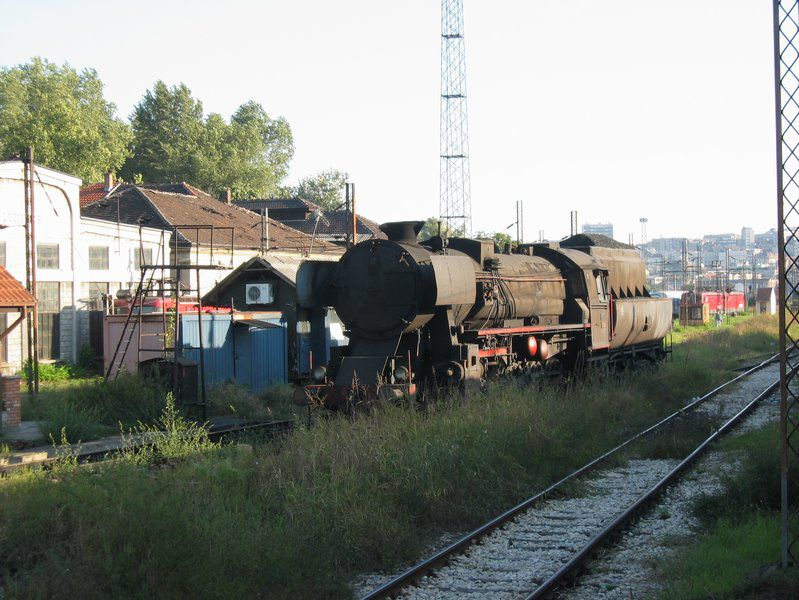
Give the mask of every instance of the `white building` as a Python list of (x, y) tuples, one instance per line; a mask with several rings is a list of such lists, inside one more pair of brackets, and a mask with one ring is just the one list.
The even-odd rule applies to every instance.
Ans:
[[(80, 217), (79, 199), (80, 179), (37, 165), (34, 182), (34, 215), (36, 250), (36, 288), (33, 293), (38, 299), (39, 357), (44, 360), (76, 361), (84, 345), (97, 344), (92, 335), (99, 335), (97, 327), (92, 328), (91, 310), (98, 311), (102, 308), (100, 293), (115, 294), (118, 289), (130, 287), (138, 282), (139, 272), (137, 257), (141, 237), (146, 247), (157, 248), (162, 236), (161, 230), (118, 224)], [(24, 283), (26, 278), (25, 241), (24, 167), (21, 161), (0, 162), (0, 262), (15, 278)], [(18, 371), (27, 355), (25, 327), (20, 327), (9, 335), (0, 349), (0, 369), (5, 373)], [(6, 327), (5, 316), (0, 314), (0, 327)]]

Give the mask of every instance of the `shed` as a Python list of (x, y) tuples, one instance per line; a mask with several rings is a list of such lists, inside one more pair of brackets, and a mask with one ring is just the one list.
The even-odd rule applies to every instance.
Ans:
[[(302, 261), (301, 257), (268, 253), (264, 255), (254, 257), (240, 266), (208, 292), (203, 298), (203, 303), (233, 309), (234, 314), (270, 311), (283, 325), (286, 337), (284, 353), (288, 380), (298, 379), (308, 374), (315, 364), (326, 364), (330, 358), (331, 348), (347, 344), (335, 312), (320, 308), (302, 309), (297, 306), (296, 287), (297, 272)], [(276, 345), (271, 348), (276, 351)]]
[[(281, 313), (272, 311), (251, 312), (187, 314), (181, 315), (178, 342), (180, 358), (195, 366), (200, 362), (200, 346), (203, 354), (205, 384), (211, 386), (231, 381), (248, 386), (256, 393), (269, 385), (287, 382), (286, 323)], [(161, 313), (149, 313), (131, 321), (129, 332), (130, 344), (121, 360), (122, 370), (132, 373), (137, 372), (140, 364), (164, 358), (168, 353), (164, 351)], [(105, 319), (105, 370), (109, 367), (114, 350), (122, 334), (127, 315), (108, 315)], [(142, 324), (142, 336), (138, 335), (138, 322)], [(200, 322), (202, 326), (202, 345), (200, 341)], [(139, 352), (139, 340), (143, 346)]]
[[(4, 345), (9, 334), (27, 318), (29, 309), (33, 308), (36, 303), (35, 299), (4, 267), (0, 266), (0, 313), (5, 317), (6, 313), (19, 312), (17, 318), (9, 325), (6, 319), (6, 326), (0, 335), (0, 342)], [(21, 421), (21, 405), (19, 393), (19, 380), (14, 378), (2, 378), (6, 381), (2, 384), (3, 396), (0, 400), (3, 406), (3, 410), (0, 414), (0, 428), (3, 426), (14, 427), (19, 425)]]
[(776, 314), (777, 310), (777, 306), (775, 289), (772, 287), (767, 287), (763, 288), (758, 288), (756, 295), (756, 314)]
[(281, 314), (276, 312), (246, 312), (231, 314), (186, 314), (181, 319), (180, 343), (183, 357), (199, 364), (200, 353), (199, 318), (202, 319), (202, 342), (206, 385), (214, 386), (231, 380), (251, 388), (256, 393), (268, 386), (287, 382), (286, 345), (286, 324)]

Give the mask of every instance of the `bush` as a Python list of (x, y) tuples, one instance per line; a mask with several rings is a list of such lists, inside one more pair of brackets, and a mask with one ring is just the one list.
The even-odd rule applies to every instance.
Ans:
[[(83, 370), (79, 366), (66, 363), (48, 363), (40, 362), (38, 368), (40, 382), (51, 381), (63, 381), (84, 376)], [(23, 366), (23, 373), (27, 383), (33, 380), (33, 365), (27, 360)]]

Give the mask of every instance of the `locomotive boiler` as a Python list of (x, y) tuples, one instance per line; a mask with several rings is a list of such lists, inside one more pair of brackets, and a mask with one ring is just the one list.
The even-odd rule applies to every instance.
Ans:
[(575, 235), (558, 243), (524, 244), (511, 253), (499, 251), (493, 240), (436, 237), (420, 242), (416, 240), (422, 222), (396, 222), (380, 226), (389, 239), (364, 241), (350, 248), (337, 263), (304, 261), (297, 275), (297, 292), (301, 307), (333, 307), (346, 328), (349, 343), (345, 353), (330, 365), (317, 365), (299, 398), (314, 398), (332, 408), (362, 397), (394, 398), (444, 386), (456, 386), (464, 390), (491, 375), (504, 373), (522, 375), (571, 371), (597, 360), (616, 362), (640, 358), (656, 361), (666, 355), (663, 340), (671, 326), (671, 300), (650, 297), (645, 285), (645, 265), (636, 249), (602, 236)]

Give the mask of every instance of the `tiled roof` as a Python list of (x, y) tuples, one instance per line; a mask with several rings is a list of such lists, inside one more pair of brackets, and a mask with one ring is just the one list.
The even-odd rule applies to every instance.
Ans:
[(23, 285), (10, 274), (4, 267), (0, 267), (0, 307), (5, 308), (11, 308), (32, 307), (35, 303), (34, 297), (27, 291)]
[[(234, 227), (234, 246), (238, 248), (260, 249), (261, 243), (261, 217), (255, 213), (220, 201), (208, 194), (182, 181), (177, 184), (155, 185), (141, 185), (123, 184), (106, 199), (89, 204), (81, 209), (82, 216), (102, 219), (115, 222), (119, 210), (119, 220), (126, 223), (164, 229), (176, 225), (210, 225), (218, 227)], [(311, 237), (270, 218), (268, 224), (269, 248), (297, 251), (307, 251), (311, 241)], [(211, 230), (189, 231), (184, 229), (181, 234), (185, 241), (211, 244)], [(229, 233), (216, 231), (213, 244), (223, 247), (229, 239)], [(336, 250), (335, 246), (316, 240), (313, 245), (314, 251)]]
[(81, 187), (79, 193), (79, 202), (81, 207), (85, 206), (85, 205), (95, 201), (100, 200), (105, 197), (106, 193), (105, 184), (101, 182), (102, 183), (95, 183), (84, 186)]

